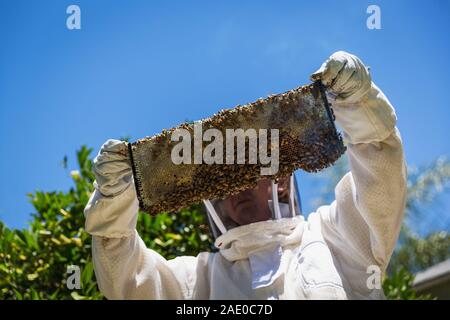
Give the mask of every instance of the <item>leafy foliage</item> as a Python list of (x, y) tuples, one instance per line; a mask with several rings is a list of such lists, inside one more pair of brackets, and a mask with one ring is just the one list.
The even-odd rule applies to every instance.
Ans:
[(411, 272), (417, 272), (426, 269), (426, 268), (450, 258), (450, 234), (446, 231), (435, 232), (430, 234), (424, 238), (421, 238), (407, 230), (403, 232), (403, 238), (399, 247), (396, 251), (390, 262), (389, 269), (389, 273), (401, 269), (409, 270)]
[(444, 191), (449, 189), (450, 185), (450, 161), (445, 157), (439, 157), (434, 163), (427, 167), (419, 169), (413, 167), (408, 170), (409, 174), (408, 178), (407, 211), (414, 213), (419, 213), (422, 205), (431, 203), (438, 195)]
[(65, 281), (68, 275), (66, 272), (69, 265), (77, 265), (83, 270), (82, 277), (83, 282), (80, 294), (94, 298), (100, 298), (93, 274), (93, 269), (90, 257), (90, 236), (84, 232), (82, 227), (84, 223), (83, 212), (84, 206), (87, 202), (92, 191), (92, 184), (94, 177), (92, 170), (92, 164), (89, 158), (90, 150), (84, 147), (77, 153), (80, 170), (71, 173), (75, 186), (66, 193), (60, 192), (37, 192), (28, 196), (36, 211), (31, 222), (28, 230), (10, 230), (1, 223), (0, 228), (0, 298), (33, 299), (71, 299), (71, 291), (67, 289)]
[(387, 299), (396, 300), (427, 300), (434, 299), (429, 295), (417, 295), (417, 294), (413, 287), (413, 283), (415, 276), (411, 272), (404, 268), (400, 268), (391, 273), (390, 277), (386, 278), (383, 283), (383, 289), (385, 293)]

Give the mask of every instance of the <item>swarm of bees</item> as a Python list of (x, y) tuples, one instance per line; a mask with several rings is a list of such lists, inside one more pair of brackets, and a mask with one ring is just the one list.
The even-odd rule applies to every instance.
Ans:
[(247, 128), (262, 129), (279, 129), (279, 169), (275, 174), (268, 176), (261, 176), (261, 164), (193, 164), (174, 164), (171, 160), (171, 150), (177, 142), (171, 141), (171, 134), (177, 129), (182, 128), (193, 132), (193, 123), (185, 123), (151, 137), (147, 137), (129, 144), (129, 153), (132, 164), (136, 189), (141, 210), (153, 215), (167, 211), (175, 211), (206, 199), (223, 198), (256, 186), (259, 180), (265, 178), (278, 179), (289, 175), (295, 170), (299, 168), (308, 172), (316, 172), (333, 164), (345, 151), (341, 135), (336, 131), (332, 111), (327, 101), (323, 87), (320, 82), (300, 87), (281, 94), (272, 95), (265, 99), (261, 99), (249, 104), (221, 111), (209, 118), (201, 120), (204, 129), (215, 128), (223, 132), (227, 129)]

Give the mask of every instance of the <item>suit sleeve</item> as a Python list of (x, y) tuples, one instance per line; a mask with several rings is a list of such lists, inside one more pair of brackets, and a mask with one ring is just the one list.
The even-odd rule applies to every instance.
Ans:
[(138, 210), (138, 203), (133, 185), (131, 183), (124, 192), (114, 197), (105, 197), (99, 191), (95, 190), (85, 210), (86, 222), (86, 231), (92, 235), (92, 251), (96, 277), (101, 292), (109, 299), (191, 299), (197, 260), (193, 257), (179, 257), (172, 260), (167, 260), (155, 251), (148, 249), (135, 229)]
[(323, 235), (338, 258), (342, 269), (350, 273), (354, 271), (364, 272), (369, 265), (376, 265), (384, 272), (391, 256), (400, 232), (405, 207), (407, 184), (407, 174), (400, 134), (396, 126), (396, 117), (393, 107), (378, 87), (373, 84), (367, 94), (358, 101), (351, 103), (343, 101), (334, 106), (336, 117), (338, 122), (344, 130), (344, 137), (347, 142), (350, 172), (345, 175), (335, 188), (335, 200), (327, 209), (319, 210), (323, 223)]

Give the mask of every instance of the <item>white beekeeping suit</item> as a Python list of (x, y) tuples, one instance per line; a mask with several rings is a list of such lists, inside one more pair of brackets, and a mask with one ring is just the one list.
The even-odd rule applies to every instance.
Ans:
[(93, 257), (98, 285), (108, 299), (383, 299), (383, 294), (373, 279), (377, 270), (384, 272), (397, 240), (402, 221), (406, 194), (406, 171), (400, 135), (395, 126), (396, 118), (393, 108), (381, 91), (371, 80), (369, 72), (358, 58), (345, 52), (335, 52), (312, 77), (313, 80), (321, 80), (328, 87), (337, 121), (344, 131), (344, 137), (347, 141), (350, 170), (335, 187), (335, 200), (329, 205), (321, 207), (307, 217), (299, 216), (259, 222), (235, 227), (226, 231), (216, 239), (215, 244), (220, 250), (216, 253), (200, 253), (197, 257), (183, 256), (169, 261), (154, 251), (148, 249), (135, 230), (138, 206), (125, 144), (115, 140), (106, 141), (95, 161), (94, 169), (96, 176), (95, 190), (85, 210), (86, 229), (93, 237)]

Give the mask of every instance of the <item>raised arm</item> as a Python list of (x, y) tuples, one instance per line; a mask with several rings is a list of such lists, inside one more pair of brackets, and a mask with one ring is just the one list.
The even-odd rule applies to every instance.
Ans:
[(189, 274), (195, 274), (196, 257), (181, 257), (168, 261), (156, 252), (147, 248), (135, 229), (138, 211), (138, 203), (133, 182), (132, 171), (129, 163), (126, 143), (116, 140), (108, 140), (102, 147), (94, 162), (94, 171), (96, 178), (94, 185), (95, 189), (85, 209), (85, 230), (93, 236), (92, 251), (96, 277), (101, 292), (109, 299), (189, 299), (192, 294), (191, 290), (193, 278)]
[(337, 121), (344, 131), (344, 138), (347, 142), (350, 172), (346, 174), (338, 184), (335, 190), (336, 200), (329, 206), (318, 209), (323, 222), (323, 234), (338, 259), (342, 269), (354, 274), (365, 273), (367, 268), (372, 265), (378, 266), (384, 272), (396, 243), (400, 231), (405, 205), (407, 175), (400, 134), (396, 127), (396, 117), (393, 107), (381, 91), (372, 81), (368, 70), (358, 58), (345, 52), (337, 52), (330, 57), (311, 78), (320, 79), (329, 88)]

